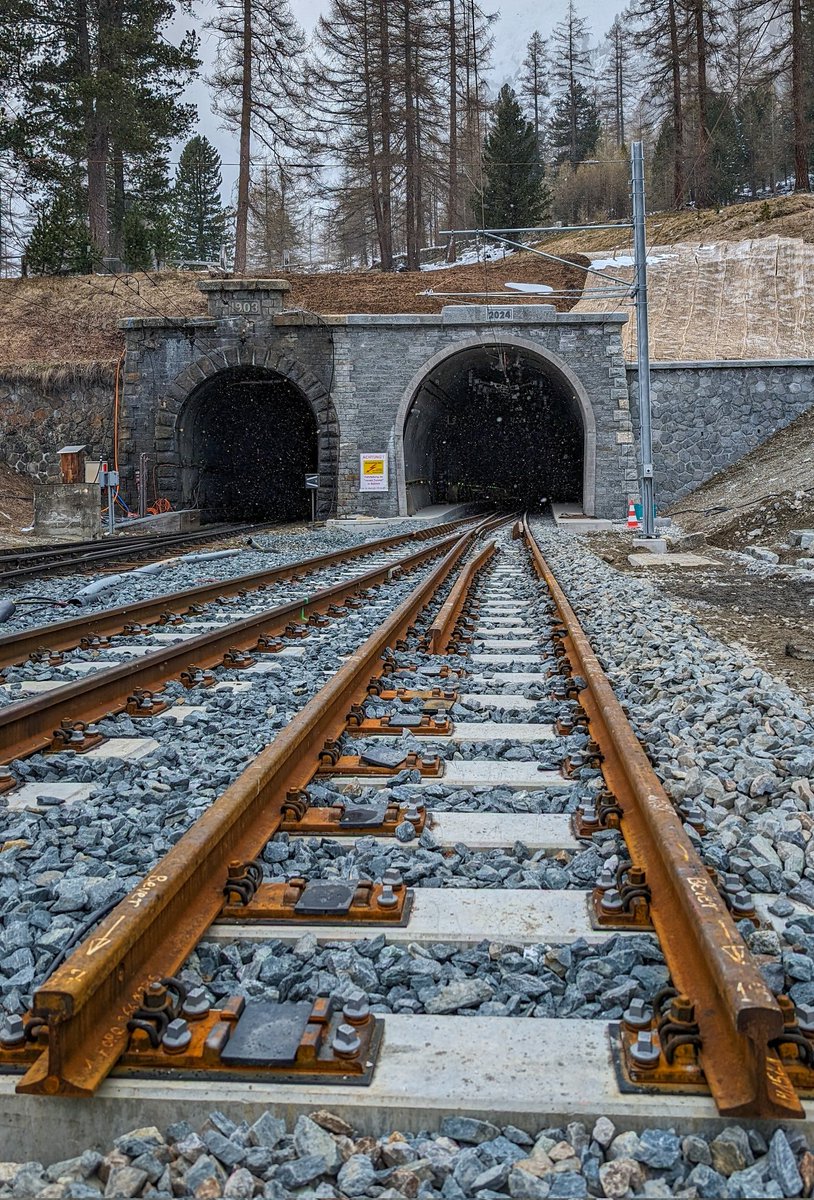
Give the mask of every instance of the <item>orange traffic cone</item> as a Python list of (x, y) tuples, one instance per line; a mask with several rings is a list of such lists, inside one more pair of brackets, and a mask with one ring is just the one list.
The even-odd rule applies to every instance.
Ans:
[(627, 528), (630, 530), (634, 530), (639, 528), (639, 522), (637, 516), (634, 502), (630, 500), (628, 509), (627, 522)]

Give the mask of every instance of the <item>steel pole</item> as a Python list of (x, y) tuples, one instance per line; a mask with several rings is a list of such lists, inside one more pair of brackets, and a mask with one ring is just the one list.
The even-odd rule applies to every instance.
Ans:
[(637, 326), (637, 382), (640, 431), (640, 492), (642, 507), (642, 533), (647, 538), (655, 537), (650, 371), (648, 316), (646, 226), (643, 151), (642, 141), (632, 144), (632, 181), (635, 287), (635, 306)]

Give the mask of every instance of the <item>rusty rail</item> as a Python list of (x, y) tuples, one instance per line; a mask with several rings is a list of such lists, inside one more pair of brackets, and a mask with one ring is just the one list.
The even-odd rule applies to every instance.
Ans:
[(307, 597), (287, 602), (217, 629), (157, 649), (140, 657), (45, 693), (0, 709), (0, 763), (7, 763), (50, 746), (54, 731), (59, 729), (63, 720), (91, 722), (124, 709), (127, 699), (136, 689), (153, 690), (190, 667), (208, 668), (221, 664), (225, 653), (232, 648), (244, 650), (254, 646), (261, 634), (280, 635), (289, 623), (305, 614), (321, 613), (354, 592), (384, 582), (395, 570), (404, 571), (419, 566), (454, 543), (457, 535), (452, 534), (397, 561), (371, 570), (355, 578), (320, 590)]
[(23, 662), (35, 651), (43, 648), (62, 650), (76, 648), (82, 636), (107, 636), (121, 632), (125, 624), (132, 622), (147, 625), (159, 622), (163, 614), (169, 611), (181, 615), (197, 604), (204, 604), (248, 590), (253, 590), (278, 583), (296, 575), (317, 571), (334, 564), (380, 552), (407, 542), (428, 540), (454, 532), (477, 518), (465, 519), (396, 535), (261, 571), (253, 572), (216, 582), (161, 595), (151, 599), (135, 601), (78, 617), (0, 636), (0, 669)]
[(593, 736), (602, 750), (604, 779), (623, 810), (622, 831), (634, 864), (644, 867), (652, 895), (651, 917), (676, 987), (692, 1000), (702, 1039), (700, 1059), (713, 1098), (723, 1115), (774, 1118), (804, 1117), (803, 1109), (784, 1067), (768, 1043), (783, 1031), (781, 1008), (770, 991), (643, 750), (566, 597), (537, 546), (526, 517), (523, 530), (537, 575), (545, 581), (567, 632), (564, 643), (573, 673), (585, 677), (588, 687), (579, 694)]
[(452, 637), (454, 628), (476, 576), (490, 560), (495, 553), (496, 545), (494, 541), (490, 541), (473, 559), (464, 566), (448, 597), (428, 631), (428, 649), (431, 654), (444, 654)]
[(148, 875), (34, 995), (33, 1013), (48, 1022), (48, 1045), (18, 1085), (18, 1093), (91, 1095), (115, 1064), (127, 1044), (127, 1020), (140, 1003), (145, 988), (156, 979), (174, 974), (221, 910), (228, 862), (252, 860), (280, 825), (282, 804), (288, 791), (305, 786), (311, 778), (324, 742), (342, 732), (350, 704), (360, 700), (386, 646), (394, 645), (448, 577), (479, 531), (465, 533), (431, 572), (189, 830)]

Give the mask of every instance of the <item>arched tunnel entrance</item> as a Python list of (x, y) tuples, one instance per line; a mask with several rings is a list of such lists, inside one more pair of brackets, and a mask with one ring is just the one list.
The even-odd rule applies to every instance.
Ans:
[(416, 389), (404, 422), (404, 460), (407, 510), (411, 514), (432, 503), (482, 501), (502, 506), (538, 508), (543, 499), (592, 505), (592, 496), (584, 496), (586, 430), (579, 398), (568, 377), (541, 354), (515, 344), (476, 345), (451, 354), (431, 368)]
[(319, 441), (317, 421), (308, 400), (292, 382), (276, 372), (261, 367), (243, 366), (220, 371), (192, 391), (179, 418), (179, 442), (183, 506), (200, 508), (204, 520), (245, 520), (250, 521), (307, 519), (311, 513), (310, 494), (305, 488), (305, 474), (318, 471)]

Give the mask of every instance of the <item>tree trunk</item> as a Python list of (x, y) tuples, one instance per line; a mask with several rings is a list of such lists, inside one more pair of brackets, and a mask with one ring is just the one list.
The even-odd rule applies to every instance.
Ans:
[(709, 148), (711, 139), (708, 116), (707, 59), (707, 45), (704, 21), (704, 7), (706, 0), (693, 0), (693, 9), (696, 45), (698, 134), (698, 159), (696, 169), (696, 201), (698, 209), (706, 206), (710, 203), (709, 188)]
[(791, 51), (792, 112), (793, 116), (795, 191), (806, 192), (811, 191), (808, 162), (808, 141), (806, 124), (804, 70), (804, 44), (801, 0), (791, 0), (791, 18), (792, 28)]
[(406, 263), (408, 270), (418, 270), (419, 258), (417, 239), (416, 200), (416, 136), (415, 99), (413, 81), (413, 57), (411, 7), (409, 0), (405, 0), (404, 7), (404, 85), (405, 107), (405, 211), (406, 237)]
[(113, 178), (114, 192), (111, 249), (113, 255), (120, 258), (124, 258), (124, 233), (123, 229), (125, 216), (126, 203), (123, 154), (117, 145), (113, 151)]
[(253, 43), (252, 30), (252, 0), (243, 0), (243, 54), (238, 188), (237, 199), (234, 268), (235, 275), (244, 275), (247, 268), (247, 235), (249, 204), (250, 162), (252, 102), (252, 91), (251, 87)]
[(110, 244), (108, 222), (107, 187), (107, 164), (109, 149), (109, 133), (106, 125), (99, 115), (98, 106), (94, 104), (90, 82), (93, 76), (87, 6), (87, 0), (77, 0), (77, 29), (79, 65), (85, 84), (83, 106), (84, 128), (87, 162), (88, 204), (87, 210), (90, 239), (96, 253), (102, 256), (109, 254)]
[[(457, 25), (456, 0), (449, 0), (449, 102), (448, 107), (449, 133), (448, 185), (447, 208), (447, 227), (454, 230), (457, 224), (458, 149), (457, 78)], [(453, 237), (450, 241), (451, 259), (448, 253), (448, 261), (455, 261), (455, 242)]]
[(380, 253), (382, 270), (392, 271), (393, 267), (392, 190), (392, 81), (390, 69), (390, 43), (388, 5), (387, 0), (379, 0), (381, 76), (381, 169), (380, 173), (381, 213)]
[(382, 270), (391, 269), (385, 263), (386, 235), (384, 224), (377, 160), (375, 133), (376, 114), (374, 109), (372, 68), (370, 58), (370, 51), (368, 10), (366, 3), (363, 12), (363, 25), (360, 31), (363, 51), (365, 99), (365, 117), (369, 182), (374, 220), (376, 227), (381, 266)]
[(675, 0), (669, 0), (668, 7), (669, 29), (671, 52), (672, 90), (672, 116), (674, 151), (673, 180), (673, 206), (678, 211), (684, 206), (684, 178), (683, 141), (684, 136), (683, 121), (683, 104), (681, 82), (681, 59), (679, 45)]

